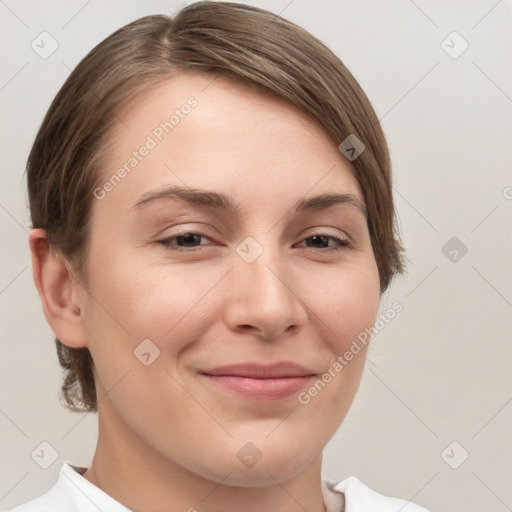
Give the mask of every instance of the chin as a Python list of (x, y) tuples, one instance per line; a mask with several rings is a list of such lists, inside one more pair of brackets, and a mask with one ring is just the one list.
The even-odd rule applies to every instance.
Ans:
[(261, 461), (251, 468), (235, 467), (231, 472), (227, 478), (224, 474), (221, 480), (215, 479), (218, 483), (234, 487), (247, 488), (262, 488), (276, 485), (276, 482), (283, 483), (295, 477), (304, 468), (300, 465), (296, 465), (292, 468), (284, 467), (278, 463), (266, 462)]
[(237, 444), (236, 449), (227, 450), (206, 459), (216, 463), (208, 468), (203, 468), (203, 476), (218, 483), (235, 487), (244, 487), (259, 488), (269, 486), (288, 481), (303, 471), (307, 466), (317, 462), (320, 470), (321, 456), (321, 447), (317, 451), (307, 450), (307, 446), (297, 440), (293, 442), (281, 442), (271, 443), (267, 440), (260, 443), (244, 443), (241, 449)]

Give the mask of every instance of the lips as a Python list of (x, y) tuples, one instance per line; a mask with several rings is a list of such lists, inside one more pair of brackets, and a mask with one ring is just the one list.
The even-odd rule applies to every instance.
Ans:
[(224, 366), (200, 371), (200, 375), (213, 384), (224, 390), (249, 399), (268, 401), (284, 399), (297, 393), (307, 385), (316, 375), (313, 371), (301, 365), (290, 362), (279, 362), (270, 365), (266, 364), (241, 364)]

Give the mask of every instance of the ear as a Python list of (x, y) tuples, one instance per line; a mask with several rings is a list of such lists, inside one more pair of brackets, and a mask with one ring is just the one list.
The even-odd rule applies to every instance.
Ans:
[(57, 337), (63, 344), (73, 348), (86, 347), (87, 343), (80, 307), (80, 298), (83, 294), (79, 284), (72, 277), (67, 267), (59, 257), (54, 248), (48, 244), (45, 229), (31, 229), (29, 236), (29, 243), (31, 252), (33, 271), (33, 278), (39, 294), (45, 316), (50, 326)]

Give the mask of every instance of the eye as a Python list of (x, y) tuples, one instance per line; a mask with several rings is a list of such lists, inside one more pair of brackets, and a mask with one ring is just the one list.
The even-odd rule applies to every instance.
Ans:
[[(204, 235), (200, 233), (194, 232), (184, 232), (168, 238), (157, 241), (162, 245), (171, 250), (178, 250), (193, 251), (195, 247), (199, 247), (199, 243), (202, 238), (210, 239)], [(176, 243), (172, 242), (176, 239)]]
[[(315, 249), (339, 250), (351, 245), (349, 240), (344, 238), (339, 237), (320, 233), (318, 233), (304, 239), (307, 247), (311, 247)], [(335, 242), (334, 246), (329, 246), (329, 240), (334, 240)], [(309, 244), (308, 241), (312, 241)], [(317, 246), (320, 245), (320, 247)]]

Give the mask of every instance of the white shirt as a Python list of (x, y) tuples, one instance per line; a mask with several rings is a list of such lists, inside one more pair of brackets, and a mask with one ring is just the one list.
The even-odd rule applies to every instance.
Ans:
[[(130, 512), (130, 510), (83, 477), (81, 473), (85, 472), (86, 468), (74, 466), (66, 461), (62, 467), (57, 481), (51, 489), (43, 495), (18, 506), (7, 512)], [(429, 512), (427, 509), (401, 499), (383, 496), (367, 486), (355, 477), (350, 477), (338, 483), (328, 480), (322, 480), (322, 489), (327, 512)], [(342, 509), (342, 492), (345, 496), (345, 510)]]

